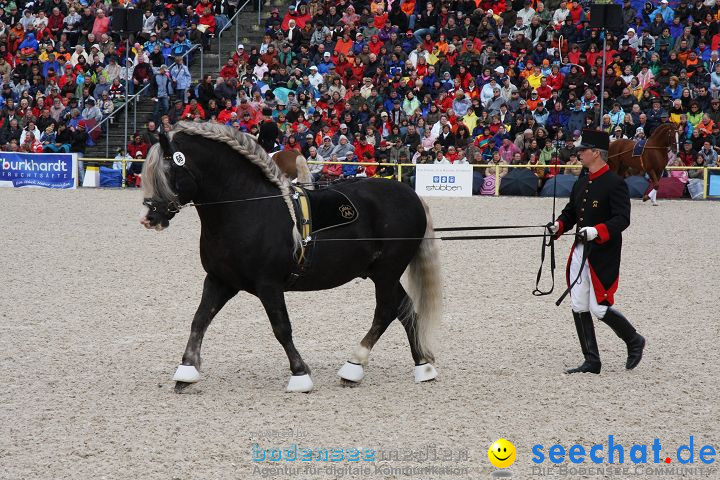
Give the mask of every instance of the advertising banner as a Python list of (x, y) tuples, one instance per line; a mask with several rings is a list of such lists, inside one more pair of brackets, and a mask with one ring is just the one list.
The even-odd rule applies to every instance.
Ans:
[(7, 152), (0, 152), (0, 187), (35, 187), (65, 189), (73, 189), (77, 187), (77, 159), (75, 154), (38, 154)]
[(437, 196), (470, 197), (472, 194), (473, 170), (471, 164), (461, 164), (457, 165), (447, 164), (420, 164), (416, 166), (416, 193), (421, 196)]

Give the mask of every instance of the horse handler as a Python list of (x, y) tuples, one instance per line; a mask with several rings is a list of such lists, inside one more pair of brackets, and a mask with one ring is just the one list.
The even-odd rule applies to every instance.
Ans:
[(556, 221), (547, 227), (556, 237), (576, 226), (576, 239), (571, 250), (566, 272), (575, 324), (584, 360), (579, 367), (567, 370), (567, 373), (601, 373), (601, 363), (594, 330), (593, 315), (607, 324), (626, 343), (628, 352), (626, 368), (633, 369), (640, 363), (646, 340), (619, 311), (614, 308), (614, 294), (618, 286), (622, 244), (622, 232), (630, 225), (630, 201), (627, 185), (621, 177), (610, 171), (607, 162), (609, 137), (606, 132), (584, 129), (579, 153), (582, 164), (589, 170), (589, 175), (581, 176), (574, 186), (568, 203)]

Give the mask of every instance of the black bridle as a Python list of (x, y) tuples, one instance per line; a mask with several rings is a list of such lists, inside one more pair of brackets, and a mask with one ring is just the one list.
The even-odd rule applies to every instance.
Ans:
[(197, 190), (197, 179), (191, 170), (185, 166), (185, 155), (177, 151), (166, 134), (162, 133), (159, 136), (160, 147), (162, 150), (163, 161), (169, 165), (170, 171), (170, 184), (175, 195), (175, 199), (170, 201), (162, 200), (155, 198), (143, 198), (143, 205), (147, 207), (150, 212), (158, 215), (168, 222), (181, 210), (183, 206), (191, 202)]

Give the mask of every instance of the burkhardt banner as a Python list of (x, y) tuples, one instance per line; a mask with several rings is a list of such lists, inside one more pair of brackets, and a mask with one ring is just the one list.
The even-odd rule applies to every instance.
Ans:
[(5, 152), (0, 152), (0, 187), (37, 187), (63, 189), (73, 189), (77, 187), (77, 154), (40, 154)]
[(473, 170), (472, 165), (468, 164), (420, 164), (416, 166), (416, 193), (421, 196), (445, 196), (468, 197), (472, 196)]

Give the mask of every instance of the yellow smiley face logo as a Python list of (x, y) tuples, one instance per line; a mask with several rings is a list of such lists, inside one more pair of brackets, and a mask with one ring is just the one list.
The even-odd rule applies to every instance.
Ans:
[(516, 458), (516, 450), (513, 444), (502, 437), (491, 445), (488, 451), (488, 456), (491, 463), (498, 468), (506, 468), (512, 465)]

